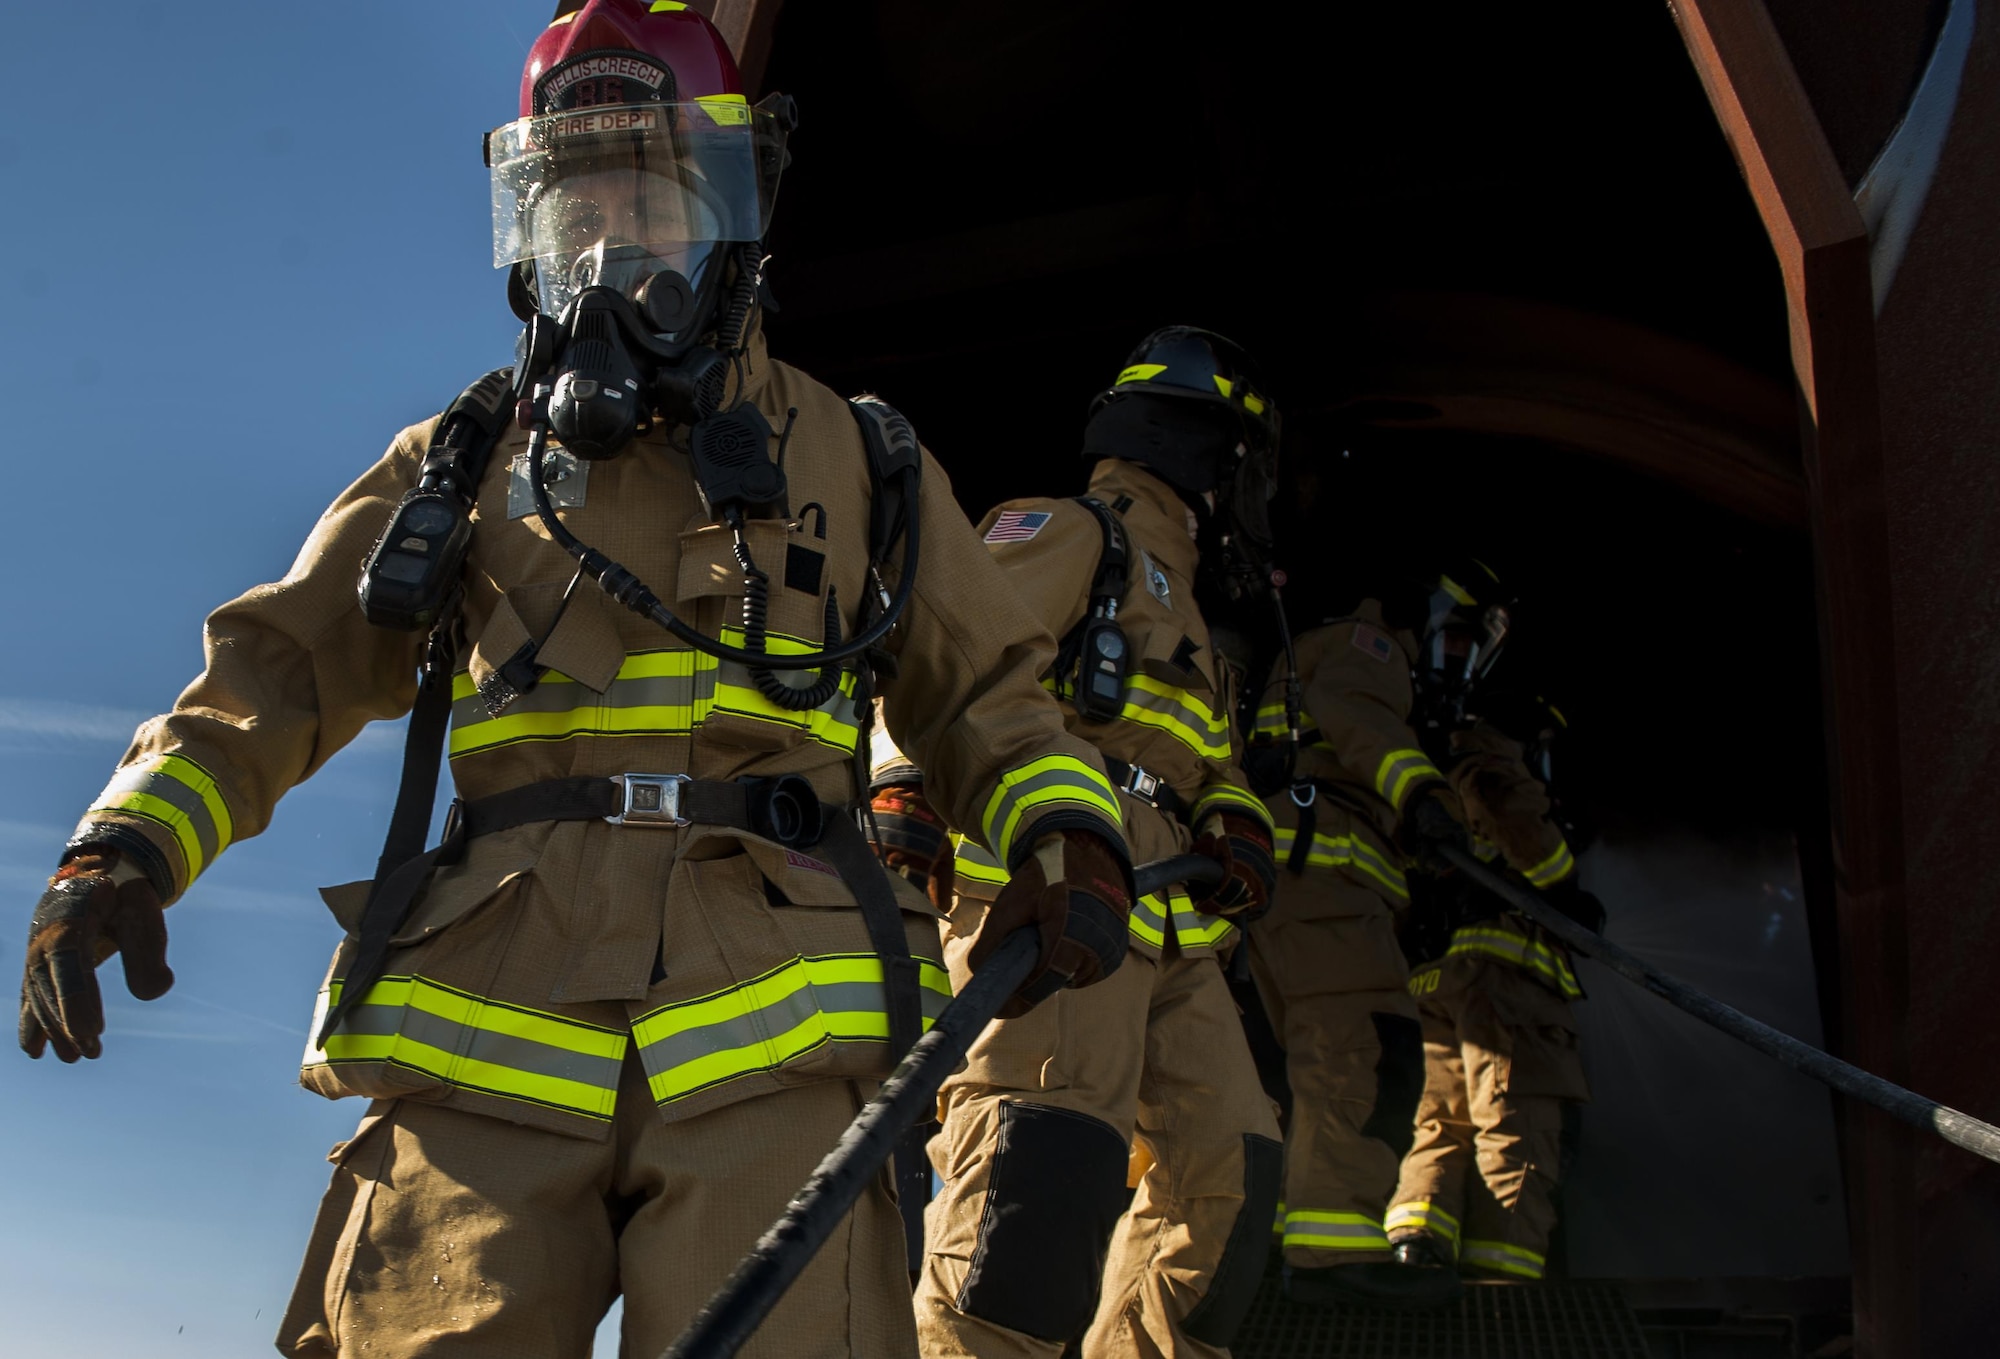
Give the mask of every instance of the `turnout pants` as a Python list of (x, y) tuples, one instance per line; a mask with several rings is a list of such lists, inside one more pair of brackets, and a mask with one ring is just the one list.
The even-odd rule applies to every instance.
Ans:
[[(610, 1138), (593, 1142), (408, 1099), (373, 1103), (354, 1137), (331, 1153), (335, 1167), (277, 1343), (281, 1353), (315, 1359), (384, 1359), (452, 1355), (481, 1359), (589, 1359), (594, 1330), (617, 1295), (626, 1297), (620, 1356), (648, 1359), (664, 1350), (783, 1208), (873, 1090), (862, 1083), (822, 1079), (670, 1124), (659, 1118), (635, 1058), (627, 1057)], [(876, 1359), (914, 1354), (902, 1226), (886, 1182), (879, 1178), (742, 1351), (744, 1356)]]
[(1589, 1098), (1569, 1002), (1516, 965), (1489, 958), (1456, 955), (1414, 974), (1410, 988), (1419, 997), (1425, 1037), (1426, 1082), (1418, 1114), (1415, 1143), (1404, 1164), (1386, 1224), (1395, 1240), (1426, 1232), (1465, 1269), (1531, 1280), (1544, 1276), (1548, 1238), (1557, 1219), (1552, 1195), (1558, 1181), (1563, 1104)]
[(1303, 875), (1283, 875), (1275, 912), (1249, 927), (1250, 967), (1275, 1032), (1284, 1047), (1294, 1106), (1286, 1132), (1282, 1230), (1285, 1261), (1294, 1266), (1312, 1268), (1389, 1259), (1383, 1216), (1394, 1191), (1400, 1157), (1408, 1149), (1423, 1072), (1416, 1003), (1405, 989), (1409, 971), (1397, 942), (1389, 900), (1337, 870), (1308, 868)]
[[(1218, 1358), (1250, 1302), (1266, 1257), (1279, 1154), (1275, 1117), (1256, 1075), (1237, 1012), (1215, 959), (1174, 954), (1156, 961), (1134, 951), (1111, 977), (1085, 990), (1061, 992), (1021, 1018), (993, 1023), (940, 1094), (941, 1129), (929, 1151), (943, 1185), (927, 1214), (928, 1253), (916, 1295), (917, 1332), (925, 1359), (1057, 1356), (1079, 1335), (1086, 1359), (1135, 1357)], [(965, 958), (985, 904), (961, 897), (949, 923), (945, 955), (956, 986), (968, 980)], [(1135, 1136), (1152, 1158), (1127, 1206), (1128, 1153)]]

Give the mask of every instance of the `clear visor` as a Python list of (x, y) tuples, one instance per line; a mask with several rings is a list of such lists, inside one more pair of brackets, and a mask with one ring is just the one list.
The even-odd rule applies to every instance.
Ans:
[(488, 134), (487, 158), (491, 171), (495, 267), (534, 261), (537, 280), (565, 280), (612, 260), (624, 260), (628, 275), (658, 271), (640, 266), (647, 257), (690, 276), (718, 242), (754, 242), (764, 236), (784, 159), (785, 133), (774, 114), (727, 98), (672, 104), (655, 103), (581, 109), (513, 122)]

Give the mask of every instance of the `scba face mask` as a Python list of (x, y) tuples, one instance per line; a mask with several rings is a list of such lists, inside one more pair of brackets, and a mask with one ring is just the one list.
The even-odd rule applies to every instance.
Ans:
[(679, 328), (655, 333), (666, 342), (692, 343), (711, 314), (731, 245), (759, 242), (768, 228), (791, 122), (789, 101), (776, 98), (752, 109), (738, 95), (679, 103), (649, 103), (574, 110), (517, 120), (487, 135), (487, 154), (492, 184), (493, 256), (496, 267), (519, 267), (538, 312), (558, 318), (589, 287), (609, 287), (637, 305), (655, 276), (671, 276), (670, 290), (689, 299), (685, 309), (648, 308)]

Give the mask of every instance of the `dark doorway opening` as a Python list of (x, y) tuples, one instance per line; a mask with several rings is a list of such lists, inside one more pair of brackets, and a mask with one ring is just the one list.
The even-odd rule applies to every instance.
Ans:
[[(769, 322), (774, 352), (844, 390), (876, 390), (910, 414), (974, 518), (1005, 497), (1080, 491), (1084, 408), (1144, 332), (1175, 321), (1221, 329), (1263, 358), (1287, 425), (1282, 504), (1295, 617), (1306, 624), (1455, 551), (1490, 557), (1522, 595), (1514, 674), (1557, 700), (1571, 720), (1574, 776), (1604, 832), (1600, 858), (1617, 934), (1726, 998), (1811, 1039), (1832, 1025), (1833, 929), (1800, 899), (1823, 862), (1826, 822), (1812, 583), (1782, 282), (1769, 243), (1666, 7), (1571, 0), (1531, 7), (1133, 5), (1093, 0), (1037, 9), (868, 0), (783, 10), (765, 85), (797, 96), (803, 118), (771, 242), (780, 313)], [(1572, 1272), (1703, 1277), (1845, 1273), (1828, 1101), (1814, 1089), (1770, 1093), (1762, 1067), (1734, 1064), (1638, 1006), (1622, 1030), (1600, 995), (1599, 1094), (1584, 1152), (1616, 1172), (1572, 1181)], [(1650, 1255), (1594, 1247), (1612, 1234), (1662, 1245)]]

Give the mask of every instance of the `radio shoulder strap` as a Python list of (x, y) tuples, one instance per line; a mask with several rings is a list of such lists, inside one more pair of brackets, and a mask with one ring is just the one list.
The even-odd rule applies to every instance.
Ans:
[[(397, 795), (367, 903), (358, 926), (356, 949), (337, 1003), (332, 1005), (316, 1039), (321, 1044), (379, 976), (390, 938), (403, 921), (391, 918), (395, 901), (407, 902), (412, 894), (385, 890), (393, 878), (428, 872), (436, 853), (426, 856), (424, 848), (436, 800), (438, 774), (450, 720), (458, 616), (456, 608), (447, 610), (429, 634), (416, 698), (409, 717)], [(437, 476), (470, 505), (492, 453), (505, 429), (512, 368), (491, 371), (466, 388), (436, 425), (419, 477)]]

